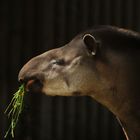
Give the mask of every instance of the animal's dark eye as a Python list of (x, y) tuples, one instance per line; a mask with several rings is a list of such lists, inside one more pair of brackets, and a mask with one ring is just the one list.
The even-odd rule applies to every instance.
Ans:
[(57, 60), (52, 60), (52, 64), (60, 65), (64, 65), (65, 63), (63, 59), (55, 59)]

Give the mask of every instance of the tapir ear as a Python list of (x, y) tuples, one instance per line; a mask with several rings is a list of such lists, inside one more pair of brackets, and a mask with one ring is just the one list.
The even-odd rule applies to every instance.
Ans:
[(96, 39), (94, 38), (95, 37), (90, 34), (86, 34), (83, 36), (83, 40), (87, 48), (92, 55), (96, 55), (97, 49), (97, 45), (98, 47)]

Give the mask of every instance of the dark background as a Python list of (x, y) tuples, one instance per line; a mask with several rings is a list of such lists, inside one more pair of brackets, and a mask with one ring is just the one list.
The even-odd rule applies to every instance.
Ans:
[[(95, 25), (113, 25), (130, 29), (140, 32), (140, 0), (37, 0), (4, 0), (0, 2), (0, 77), (0, 140), (2, 139), (9, 125), (7, 118), (3, 112), (10, 101), (13, 93), (17, 90), (19, 84), (17, 80), (17, 76), (20, 69), (30, 58), (50, 49), (61, 46), (68, 42), (78, 33)], [(103, 107), (88, 97), (48, 97), (39, 93), (37, 94), (27, 94), (25, 98), (25, 106), (16, 130), (15, 140), (123, 140), (125, 139), (121, 129), (115, 117)], [(11, 136), (6, 139), (11, 140)]]

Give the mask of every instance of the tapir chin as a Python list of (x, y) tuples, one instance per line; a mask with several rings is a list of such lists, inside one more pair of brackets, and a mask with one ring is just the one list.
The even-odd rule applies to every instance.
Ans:
[(128, 140), (140, 140), (140, 34), (136, 33), (136, 32), (120, 28), (109, 26), (100, 26), (84, 32), (78, 35), (71, 41), (65, 45), (59, 48), (53, 49), (33, 58), (27, 63), (24, 66), (19, 73), (19, 80), (24, 83), (27, 91), (37, 92), (41, 92), (47, 95), (56, 96), (54, 95), (65, 96), (89, 96), (93, 98), (100, 103), (108, 108), (118, 119), (121, 124), (127, 139)]

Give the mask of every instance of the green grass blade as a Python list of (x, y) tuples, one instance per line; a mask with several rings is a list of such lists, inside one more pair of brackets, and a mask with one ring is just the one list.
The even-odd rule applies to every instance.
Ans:
[(25, 90), (24, 89), (24, 85), (21, 85), (16, 93), (14, 94), (12, 99), (10, 103), (6, 109), (4, 113), (6, 113), (11, 120), (11, 123), (8, 130), (7, 131), (4, 137), (5, 138), (7, 137), (10, 132), (12, 136), (14, 139), (14, 131), (16, 126), (19, 119), (19, 117), (22, 111), (23, 107), (23, 102)]

